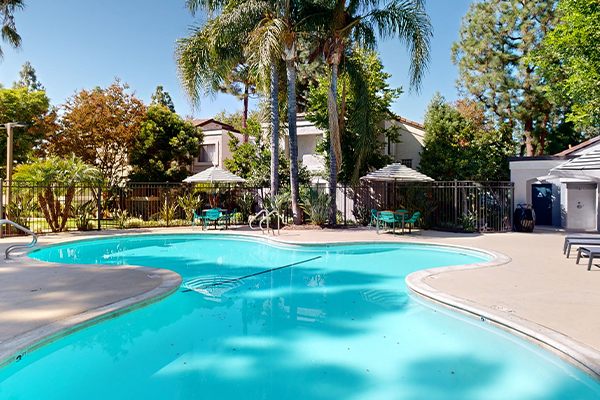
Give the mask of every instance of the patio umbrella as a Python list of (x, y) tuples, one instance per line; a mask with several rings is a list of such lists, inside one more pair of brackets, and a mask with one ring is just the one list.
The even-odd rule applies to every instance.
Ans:
[(370, 173), (360, 178), (362, 180), (382, 181), (393, 182), (399, 181), (400, 182), (420, 182), (433, 181), (435, 180), (406, 166), (400, 163), (394, 163)]
[(224, 182), (228, 183), (237, 182), (245, 182), (246, 180), (230, 172), (214, 166), (187, 178), (182, 181), (185, 182), (193, 183), (208, 182), (212, 183), (216, 182)]

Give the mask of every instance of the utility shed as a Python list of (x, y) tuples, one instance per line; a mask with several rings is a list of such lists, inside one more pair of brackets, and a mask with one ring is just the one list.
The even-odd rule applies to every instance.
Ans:
[(551, 156), (529, 157), (515, 157), (509, 159), (511, 179), (515, 186), (515, 204), (523, 203), (532, 204), (536, 214), (536, 224), (553, 226), (575, 231), (598, 231), (600, 227), (599, 211), (600, 153), (600, 137), (596, 137), (555, 155)]

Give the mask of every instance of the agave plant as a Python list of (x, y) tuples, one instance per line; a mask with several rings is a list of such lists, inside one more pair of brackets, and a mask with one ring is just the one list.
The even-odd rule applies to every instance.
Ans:
[(170, 204), (166, 202), (165, 202), (159, 212), (160, 219), (167, 222), (172, 221), (175, 217), (178, 205), (176, 203)]
[(94, 213), (96, 206), (94, 200), (89, 200), (83, 203), (75, 204), (71, 204), (71, 212), (75, 219), (77, 229), (83, 231), (91, 229), (91, 222), (94, 218)]
[[(311, 188), (302, 198), (302, 202), (301, 207), (308, 216), (312, 223), (316, 225), (323, 225), (327, 220), (328, 215), (332, 200), (332, 198), (324, 191), (320, 192)], [(337, 221), (330, 221), (330, 223), (334, 223)]]
[(29, 221), (37, 207), (37, 205), (32, 195), (28, 193), (24, 193), (23, 195), (16, 195), (12, 202), (6, 206), (6, 212), (9, 219), (18, 224), (29, 229)]
[(177, 202), (180, 208), (185, 212), (186, 216), (186, 220), (192, 220), (194, 211), (199, 208), (202, 204), (202, 196), (197, 194), (191, 193), (181, 196), (177, 197)]

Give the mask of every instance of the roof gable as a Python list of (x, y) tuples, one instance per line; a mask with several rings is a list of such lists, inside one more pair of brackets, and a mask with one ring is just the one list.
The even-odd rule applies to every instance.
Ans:
[(196, 127), (200, 127), (204, 130), (225, 130), (236, 133), (241, 133), (231, 125), (212, 119), (198, 119), (196, 120), (191, 120), (192, 124)]

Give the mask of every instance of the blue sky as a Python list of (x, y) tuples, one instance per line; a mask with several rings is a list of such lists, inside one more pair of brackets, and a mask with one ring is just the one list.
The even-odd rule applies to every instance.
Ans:
[[(221, 95), (216, 99), (203, 99), (200, 110), (192, 109), (178, 83), (173, 53), (175, 39), (186, 37), (189, 26), (198, 23), (184, 7), (184, 0), (159, 1), (153, 0), (107, 0), (101, 1), (61, 0), (26, 0), (26, 9), (15, 14), (17, 29), (23, 40), (22, 49), (16, 52), (3, 42), (4, 59), (0, 64), (0, 82), (6, 87), (11, 87), (25, 61), (30, 61), (53, 104), (60, 104), (79, 90), (108, 86), (117, 77), (128, 84), (144, 102), (148, 103), (157, 85), (161, 85), (172, 96), (177, 112), (183, 116), (192, 115), (197, 118), (210, 118), (223, 109), (231, 111), (241, 108), (241, 103), (231, 96)], [(455, 86), (458, 70), (450, 61), (450, 47), (457, 38), (462, 16), (467, 12), (470, 0), (427, 0), (427, 7), (434, 29), (432, 45), (432, 61), (419, 95), (408, 93), (408, 56), (403, 46), (396, 40), (381, 42), (378, 48), (386, 71), (393, 75), (389, 83), (394, 87), (404, 86), (405, 92), (392, 108), (394, 112), (407, 119), (422, 122), (425, 109), (434, 93), (439, 90), (449, 101), (457, 97)]]

